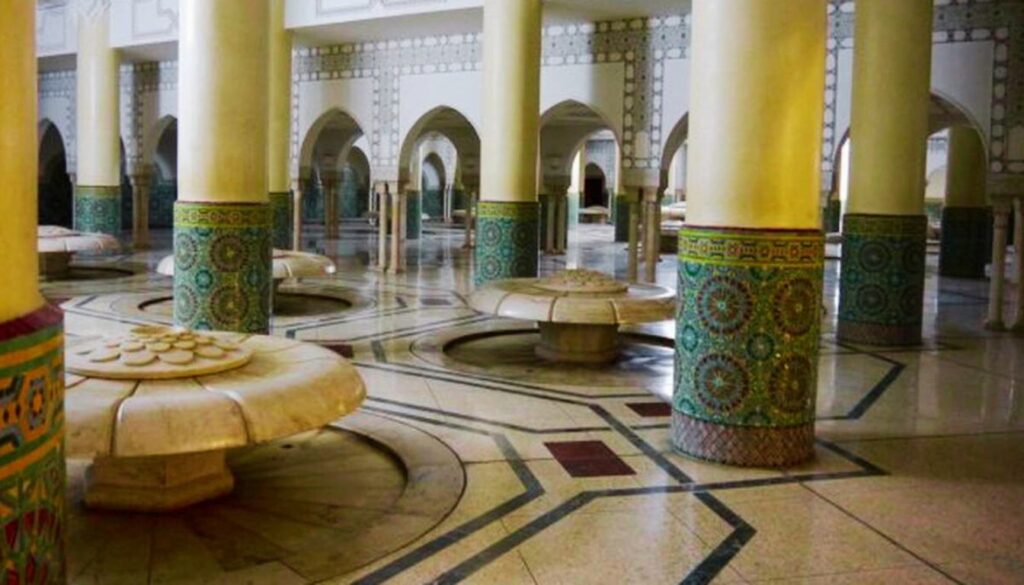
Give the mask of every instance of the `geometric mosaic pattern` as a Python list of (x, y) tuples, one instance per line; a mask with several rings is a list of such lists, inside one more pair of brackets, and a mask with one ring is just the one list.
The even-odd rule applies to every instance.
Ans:
[(981, 279), (985, 277), (985, 268), (991, 257), (992, 214), (987, 207), (945, 207), (942, 212), (941, 247), (939, 262), (939, 275), (949, 277)]
[(77, 185), (74, 191), (74, 230), (90, 233), (102, 233), (117, 236), (121, 231), (122, 226), (121, 195), (121, 186), (85, 186)]
[(267, 203), (199, 203), (178, 201), (175, 206), (174, 251), (175, 260), (174, 283), (174, 320), (176, 325), (199, 330), (215, 330), (254, 333), (267, 333), (270, 325), (272, 244), (271, 238), (272, 210)]
[(63, 312), (48, 305), (26, 316), (0, 325), (0, 554), (0, 576), (5, 584), (44, 584), (65, 582), (65, 468), (63, 448), (64, 430)]
[(920, 343), (923, 307), (927, 220), (926, 216), (847, 214), (844, 220), (837, 335), (841, 341), (868, 343), (883, 346), (914, 345)]
[(274, 248), (284, 250), (291, 249), (292, 245), (292, 231), (293, 227), (292, 214), (292, 196), (291, 192), (270, 192), (269, 197), (270, 204), (272, 211), (273, 224), (272, 227), (272, 239)]
[(820, 230), (756, 230), (684, 227), (679, 234), (679, 275), (673, 429), (673, 443), (679, 450), (699, 458), (741, 465), (778, 466), (801, 461), (812, 454), (823, 275), (824, 240)]
[(539, 220), (539, 206), (536, 201), (510, 202), (480, 201), (478, 205), (475, 282), (478, 286), (489, 281), (511, 278), (536, 277), (538, 272)]

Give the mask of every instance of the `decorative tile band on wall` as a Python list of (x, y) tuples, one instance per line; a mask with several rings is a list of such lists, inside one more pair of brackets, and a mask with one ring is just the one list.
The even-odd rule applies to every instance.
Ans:
[(679, 451), (702, 459), (738, 465), (781, 466), (803, 461), (812, 455), (822, 294), (824, 247), (823, 233), (816, 230), (767, 230), (685, 227), (679, 231), (679, 268), (675, 380), (673, 400), (672, 443)]
[(837, 336), (842, 341), (883, 345), (914, 345), (921, 341), (926, 245), (927, 215), (913, 216), (847, 214), (844, 219)]
[(629, 242), (629, 198), (627, 194), (616, 194), (614, 200), (614, 210), (615, 242)]
[(283, 249), (291, 249), (292, 245), (293, 213), (293, 198), (291, 192), (272, 192), (268, 194), (272, 213), (272, 242), (274, 248)]
[(407, 191), (405, 195), (407, 207), (406, 222), (406, 238), (409, 240), (416, 240), (420, 238), (422, 223), (422, 197), (419, 191)]
[(118, 236), (121, 232), (122, 227), (121, 196), (121, 186), (87, 186), (77, 185), (74, 191), (74, 230), (92, 233), (103, 233)]
[(536, 201), (522, 202), (506, 202), (480, 201), (478, 205), (477, 236), (475, 259), (475, 283), (479, 285), (489, 281), (509, 278), (534, 277), (538, 275), (539, 219), (539, 205)]
[(175, 207), (174, 247), (175, 257), (174, 290), (174, 318), (176, 325), (199, 330), (216, 330), (266, 334), (269, 330), (272, 282), (272, 212), (270, 204), (236, 204), (176, 202)]
[(55, 307), (46, 306), (26, 316), (0, 324), (0, 458), (0, 573), (4, 583), (23, 584), (65, 583), (65, 487), (64, 430), (63, 313)]
[(991, 260), (992, 220), (991, 210), (985, 207), (945, 207), (942, 213), (941, 244), (939, 267), (939, 275), (949, 277), (979, 279), (985, 278), (986, 264)]

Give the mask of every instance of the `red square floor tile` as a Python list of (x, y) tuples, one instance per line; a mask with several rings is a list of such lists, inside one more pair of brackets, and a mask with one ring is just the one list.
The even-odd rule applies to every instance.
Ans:
[(635, 471), (612, 451), (603, 441), (570, 441), (568, 442), (546, 442), (545, 445), (562, 467), (573, 477), (597, 477), (635, 475)]
[(641, 403), (627, 403), (626, 406), (632, 410), (638, 415), (645, 418), (663, 417), (667, 417), (671, 416), (671, 406), (663, 402), (643, 402)]

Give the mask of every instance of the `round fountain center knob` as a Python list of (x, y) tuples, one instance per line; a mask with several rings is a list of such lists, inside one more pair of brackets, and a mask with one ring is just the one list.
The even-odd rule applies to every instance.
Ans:
[(536, 286), (547, 291), (563, 293), (618, 294), (628, 292), (628, 284), (614, 279), (601, 272), (583, 269), (575, 269), (561, 272), (552, 276), (538, 280)]

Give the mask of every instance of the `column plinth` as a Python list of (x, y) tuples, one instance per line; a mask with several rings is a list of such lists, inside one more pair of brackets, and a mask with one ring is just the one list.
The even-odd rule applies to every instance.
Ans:
[(532, 201), (512, 202), (480, 201), (477, 206), (478, 213), (476, 228), (476, 269), (475, 280), (477, 284), (493, 280), (523, 277), (535, 277), (538, 271), (539, 221), (539, 203)]
[(175, 204), (174, 217), (175, 230), (174, 319), (176, 325), (197, 330), (215, 330), (254, 333), (268, 333), (270, 322), (272, 259), (272, 210), (268, 203), (216, 203), (179, 201)]
[(784, 466), (802, 461), (812, 456), (825, 237), (819, 230), (791, 230), (683, 227), (679, 236), (679, 272), (681, 296), (678, 310), (672, 444), (681, 452), (702, 459), (744, 466)]

